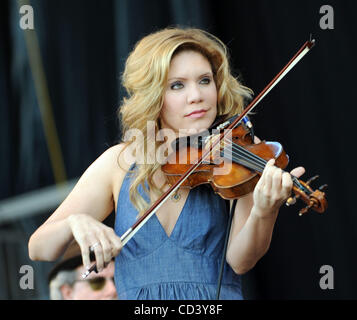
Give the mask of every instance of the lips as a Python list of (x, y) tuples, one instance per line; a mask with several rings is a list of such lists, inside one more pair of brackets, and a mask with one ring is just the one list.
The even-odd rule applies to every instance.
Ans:
[(185, 117), (188, 117), (196, 114), (197, 115), (203, 114), (208, 110), (202, 109), (198, 109), (200, 110), (196, 110), (192, 112), (189, 114), (185, 115)]

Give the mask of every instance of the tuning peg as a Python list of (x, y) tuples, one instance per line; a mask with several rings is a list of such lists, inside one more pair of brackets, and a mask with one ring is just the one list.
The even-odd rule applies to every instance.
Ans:
[(322, 191), (328, 187), (328, 186), (329, 185), (325, 184), (319, 187), (320, 192), (321, 191)]
[(307, 180), (306, 184), (309, 185), (310, 185), (310, 183), (317, 179), (319, 176), (320, 175), (316, 175), (314, 176), (308, 180)]
[(299, 211), (299, 216), (301, 216), (307, 212), (307, 211), (315, 204), (311, 201), (309, 205), (303, 208)]
[(296, 200), (296, 196), (292, 196), (287, 199), (285, 204), (287, 205), (285, 206), (290, 206), (295, 204), (297, 199)]
[(290, 206), (295, 204), (296, 203), (298, 198), (300, 198), (300, 196), (298, 195), (292, 195), (294, 196), (290, 196), (286, 201), (286, 203), (285, 201), (286, 206)]

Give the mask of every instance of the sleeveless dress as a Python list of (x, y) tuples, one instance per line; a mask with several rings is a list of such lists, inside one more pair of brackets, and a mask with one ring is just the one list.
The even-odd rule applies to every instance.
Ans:
[[(195, 300), (216, 299), (217, 286), (221, 260), (223, 251), (225, 234), (228, 221), (229, 213), (227, 202), (218, 195), (207, 185), (201, 185), (189, 191), (187, 199), (170, 236), (168, 237), (155, 213), (145, 224), (127, 243), (115, 260), (115, 284), (119, 299), (136, 300)], [(138, 213), (129, 200), (129, 188), (131, 181), (131, 175), (129, 172), (124, 179), (119, 195), (114, 230), (119, 237), (130, 228), (136, 220)], [(230, 266), (225, 263), (220, 294), (220, 299), (243, 299), (241, 289), (241, 277), (233, 272)], [(140, 185), (139, 191), (146, 201), (150, 199), (148, 195)], [(130, 169), (135, 168), (133, 164)]]

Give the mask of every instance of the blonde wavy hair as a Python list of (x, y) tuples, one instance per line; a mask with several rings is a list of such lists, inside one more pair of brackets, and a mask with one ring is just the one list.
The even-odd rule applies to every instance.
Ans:
[[(140, 144), (136, 150), (140, 149), (145, 159), (147, 159), (147, 148), (148, 144), (155, 145), (156, 151), (165, 141), (150, 141), (147, 129), (147, 121), (154, 121), (156, 134), (160, 128), (159, 118), (167, 85), (167, 76), (171, 61), (175, 54), (184, 50), (191, 50), (201, 53), (210, 62), (217, 90), (217, 116), (223, 115), (232, 116), (243, 111), (245, 98), (251, 98), (252, 90), (242, 85), (239, 80), (232, 75), (229, 63), (229, 57), (227, 49), (223, 42), (213, 35), (203, 30), (192, 28), (167, 28), (148, 35), (141, 39), (135, 46), (134, 50), (129, 54), (122, 77), (122, 83), (126, 90), (128, 96), (124, 99), (118, 111), (118, 115), (121, 119), (123, 138), (129, 130), (134, 128), (140, 130), (144, 138), (142, 142), (136, 141), (127, 142), (123, 150), (133, 143)], [(134, 170), (134, 178), (129, 189), (130, 200), (141, 216), (147, 210), (151, 204), (146, 202), (137, 190), (140, 184), (146, 192), (150, 191), (145, 187), (145, 180), (151, 190), (158, 195), (163, 194), (162, 185), (159, 189), (153, 181), (154, 173), (161, 167), (159, 163), (137, 164), (137, 170)]]

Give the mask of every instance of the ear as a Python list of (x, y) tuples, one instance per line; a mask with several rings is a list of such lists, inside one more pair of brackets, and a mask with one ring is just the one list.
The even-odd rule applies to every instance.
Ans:
[(71, 286), (67, 284), (65, 284), (61, 286), (60, 289), (62, 295), (64, 300), (73, 300), (73, 290)]

